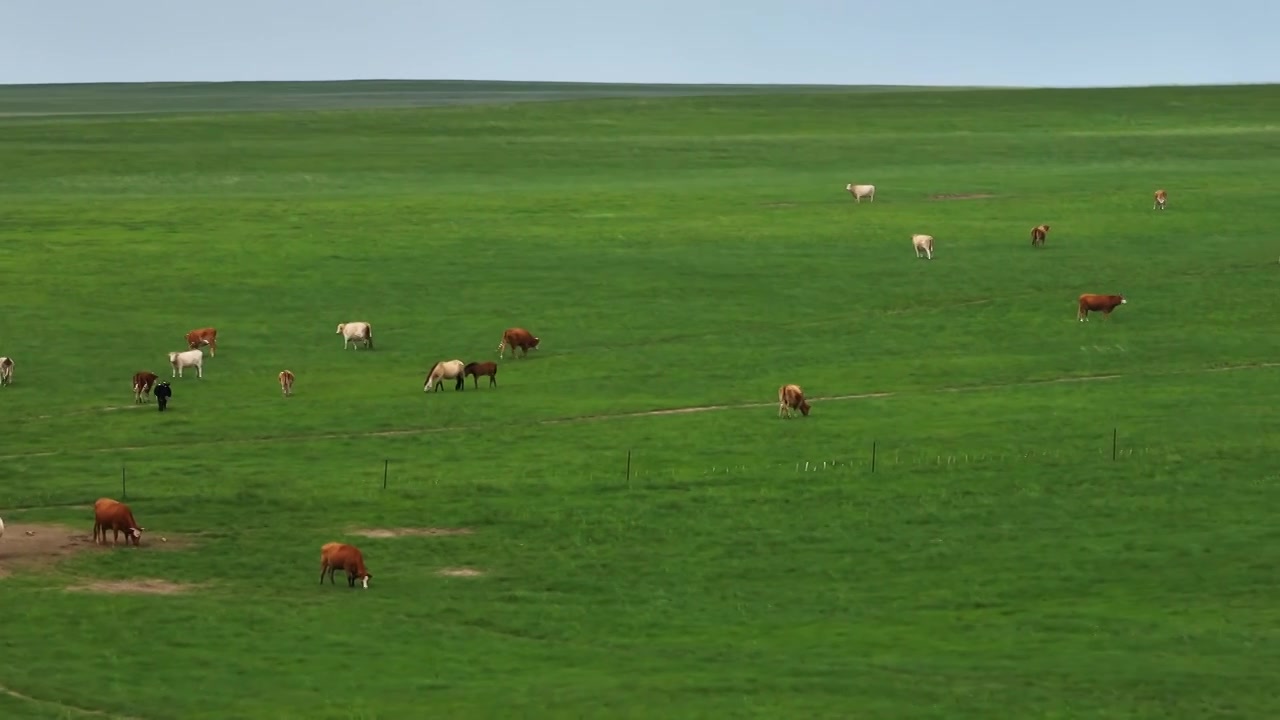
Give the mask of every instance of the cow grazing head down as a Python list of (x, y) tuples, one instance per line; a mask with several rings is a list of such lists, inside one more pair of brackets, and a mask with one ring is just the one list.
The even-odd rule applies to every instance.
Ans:
[(810, 403), (806, 400), (802, 400), (798, 406), (803, 416), (807, 417), (810, 413)]

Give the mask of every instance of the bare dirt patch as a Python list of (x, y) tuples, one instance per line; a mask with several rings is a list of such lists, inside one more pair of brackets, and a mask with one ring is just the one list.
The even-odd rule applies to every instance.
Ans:
[(349, 531), (353, 534), (373, 538), (411, 537), (416, 536), (443, 536), (472, 534), (473, 530), (469, 528), (369, 528)]
[(930, 196), (931, 200), (939, 201), (950, 200), (966, 200), (983, 199), (997, 197), (993, 194), (983, 193), (959, 193), (957, 194), (937, 194)]
[(765, 207), (795, 207), (797, 203), (791, 202), (769, 202), (761, 204)]
[[(112, 545), (94, 545), (91, 532), (84, 532), (64, 525), (52, 524), (12, 523), (7, 521), (4, 535), (0, 540), (0, 579), (20, 569), (38, 570), (45, 569), (78, 552), (112, 550)], [(144, 533), (139, 549), (181, 549), (189, 544), (185, 539), (173, 536)], [(136, 549), (131, 545), (125, 546), (122, 535), (120, 545), (115, 547), (122, 551)]]
[(138, 579), (134, 580), (104, 581), (92, 581), (66, 587), (68, 591), (105, 593), (118, 594), (127, 593), (138, 594), (155, 594), (166, 595), (182, 593), (195, 588), (197, 586), (175, 583), (158, 579)]
[(485, 573), (477, 569), (466, 567), (459, 567), (457, 568), (445, 568), (438, 571), (438, 574), (445, 576), (458, 577), (475, 577), (483, 575)]

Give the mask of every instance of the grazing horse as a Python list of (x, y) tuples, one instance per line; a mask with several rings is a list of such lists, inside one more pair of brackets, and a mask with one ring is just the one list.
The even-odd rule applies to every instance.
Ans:
[(1050, 226), (1046, 224), (1035, 226), (1031, 231), (1031, 242), (1032, 246), (1042, 246), (1044, 243), (1048, 233)]
[(1113, 295), (1083, 294), (1078, 297), (1078, 320), (1082, 322), (1086, 321), (1089, 311), (1101, 312), (1105, 320), (1116, 307), (1128, 303), (1123, 295)]
[(423, 388), (423, 392), (429, 392), (435, 389), (442, 389), (444, 379), (455, 379), (455, 391), (464, 390), (465, 370), (466, 365), (463, 361), (456, 359), (447, 361), (440, 361), (435, 364), (429, 374)]
[(489, 376), (489, 387), (497, 386), (496, 377), (498, 369), (497, 363), (490, 361), (478, 362), (467, 363), (464, 368), (464, 375), (473, 376), (474, 388), (478, 389), (478, 378), (481, 376)]
[(278, 374), (278, 377), (282, 393), (282, 396), (286, 397), (292, 395), (292, 388), (295, 377), (293, 373), (287, 369), (285, 369)]
[(1153, 210), (1157, 209), (1164, 210), (1167, 202), (1167, 194), (1164, 189), (1160, 189), (1154, 192), (1154, 199)]
[(779, 411), (779, 417), (793, 417), (794, 410), (799, 409), (802, 414), (807, 417), (810, 411), (810, 405), (805, 398), (800, 386), (793, 384), (787, 384), (780, 387), (778, 391)]
[(930, 261), (932, 257), (934, 239), (931, 235), (917, 234), (913, 234), (912, 239), (913, 245), (917, 258), (921, 257), (922, 250)]

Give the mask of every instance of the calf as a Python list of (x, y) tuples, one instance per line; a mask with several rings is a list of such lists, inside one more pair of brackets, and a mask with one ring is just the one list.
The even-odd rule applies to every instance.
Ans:
[(331, 584), (335, 584), (334, 579), (335, 571), (341, 569), (346, 571), (349, 587), (354, 587), (356, 579), (362, 579), (362, 585), (364, 589), (368, 589), (368, 581), (372, 578), (365, 565), (361, 551), (354, 546), (330, 541), (322, 546), (320, 583), (322, 584), (327, 571)]
[(135, 396), (135, 403), (141, 404), (145, 402), (144, 397), (149, 397), (153, 387), (158, 379), (157, 374), (147, 371), (140, 371), (134, 374), (132, 381), (132, 385)]
[(173, 373), (173, 377), (182, 377), (182, 372), (185, 367), (196, 367), (198, 374), (198, 378), (202, 378), (202, 368), (203, 354), (200, 349), (194, 349), (181, 352), (170, 352), (168, 356)]
[(281, 389), (282, 395), (286, 397), (292, 395), (292, 388), (294, 381), (294, 374), (287, 369), (280, 372), (278, 376)]
[(846, 185), (846, 189), (856, 202), (860, 203), (861, 198), (866, 197), (872, 202), (874, 201), (875, 185), (856, 185), (851, 183)]
[(374, 346), (371, 325), (366, 322), (350, 322), (337, 325), (336, 333), (344, 336), (344, 350), (353, 344), (358, 351), (360, 344), (371, 350)]
[(917, 258), (921, 257), (921, 252), (923, 251), (927, 259), (931, 260), (932, 256), (934, 239), (931, 235), (915, 234), (912, 237), (913, 245)]
[(106, 544), (106, 530), (113, 530), (113, 545), (118, 544), (119, 533), (124, 532), (126, 536), (126, 546), (131, 540), (135, 547), (139, 547), (141, 535), (145, 528), (139, 527), (128, 505), (109, 498), (100, 498), (94, 504), (95, 520), (93, 531), (93, 540), (95, 544), (99, 544), (99, 533), (101, 533), (101, 544)]
[(506, 347), (511, 347), (514, 357), (517, 349), (522, 350), (525, 358), (530, 349), (537, 350), (540, 344), (540, 339), (523, 328), (510, 328), (504, 331), (502, 338), (498, 347), (499, 357), (502, 358)]
[(1087, 321), (1087, 316), (1090, 311), (1101, 312), (1105, 319), (1117, 306), (1128, 303), (1123, 295), (1081, 294), (1078, 299), (1078, 320), (1082, 322)]
[(778, 391), (779, 411), (779, 417), (794, 417), (794, 410), (799, 409), (803, 416), (808, 416), (810, 412), (810, 405), (805, 398), (800, 386), (793, 384), (787, 384), (780, 387)]
[(1046, 224), (1042, 225), (1038, 225), (1031, 230), (1031, 242), (1032, 246), (1042, 246), (1044, 243), (1048, 233), (1050, 226)]
[(1167, 194), (1164, 189), (1160, 189), (1154, 192), (1154, 199), (1153, 210), (1157, 209), (1164, 210), (1167, 202)]
[(467, 363), (464, 368), (464, 375), (473, 376), (474, 388), (478, 389), (478, 378), (481, 376), (489, 376), (489, 387), (497, 386), (496, 377), (498, 368), (497, 363), (490, 361), (485, 362), (477, 362)]
[(11, 385), (13, 380), (14, 364), (13, 360), (8, 357), (0, 357), (0, 386)]
[(211, 327), (193, 330), (187, 333), (185, 337), (189, 349), (197, 349), (203, 346), (209, 346), (212, 357), (216, 356), (216, 342), (217, 330)]

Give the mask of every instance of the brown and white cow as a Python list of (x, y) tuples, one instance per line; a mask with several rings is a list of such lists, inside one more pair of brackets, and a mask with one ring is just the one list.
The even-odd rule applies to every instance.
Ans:
[(362, 342), (369, 350), (374, 348), (371, 325), (366, 322), (350, 322), (337, 325), (336, 333), (344, 336), (344, 350), (348, 348), (353, 343), (358, 351)]
[(147, 371), (140, 371), (134, 374), (132, 381), (132, 386), (135, 397), (135, 403), (145, 403), (144, 398), (149, 398), (151, 392), (158, 378), (157, 374)]
[(811, 406), (807, 401), (800, 386), (793, 384), (787, 384), (780, 387), (778, 391), (779, 411), (779, 417), (794, 417), (794, 411), (798, 409), (805, 417), (809, 415)]
[(862, 185), (856, 185), (851, 183), (846, 185), (846, 190), (850, 193), (854, 200), (860, 204), (861, 198), (866, 197), (872, 202), (874, 201), (875, 190), (875, 186), (870, 184)]
[(1127, 304), (1127, 299), (1122, 295), (1081, 294), (1078, 299), (1078, 320), (1082, 322), (1086, 321), (1089, 311), (1101, 312), (1105, 318), (1119, 305)]
[(913, 234), (912, 239), (913, 245), (917, 258), (921, 257), (922, 250), (927, 258), (931, 261), (934, 244), (934, 239), (931, 235), (919, 234)]
[(1154, 199), (1153, 210), (1157, 209), (1164, 210), (1167, 202), (1167, 192), (1163, 189), (1158, 189), (1154, 194)]
[(1032, 246), (1043, 246), (1050, 228), (1049, 224), (1042, 224), (1031, 229), (1031, 242)]
[(193, 330), (187, 333), (185, 337), (189, 349), (197, 349), (203, 346), (210, 347), (211, 357), (216, 356), (216, 341), (217, 329), (210, 327)]
[(286, 397), (292, 395), (292, 388), (295, 377), (293, 373), (290, 370), (286, 369), (279, 373), (278, 377), (282, 393), (282, 395)]
[(94, 543), (99, 543), (99, 532), (101, 532), (101, 544), (106, 544), (106, 531), (113, 530), (113, 545), (118, 543), (119, 533), (124, 531), (126, 538), (126, 546), (131, 540), (135, 547), (139, 546), (141, 536), (145, 528), (139, 527), (128, 505), (109, 498), (100, 498), (94, 504), (95, 518), (93, 533), (93, 539)]
[(14, 366), (14, 362), (11, 358), (7, 357), (0, 357), (0, 386), (11, 385), (13, 381)]
[(497, 350), (501, 359), (507, 347), (512, 349), (514, 358), (518, 349), (523, 351), (523, 357), (527, 357), (529, 349), (538, 350), (541, 340), (523, 328), (510, 328), (505, 330)]
[(334, 579), (334, 572), (340, 569), (346, 571), (349, 587), (354, 587), (357, 579), (361, 579), (363, 588), (368, 589), (368, 581), (372, 577), (365, 565), (361, 551), (354, 546), (336, 542), (332, 542), (322, 545), (320, 584), (328, 573), (331, 584), (335, 584)]

